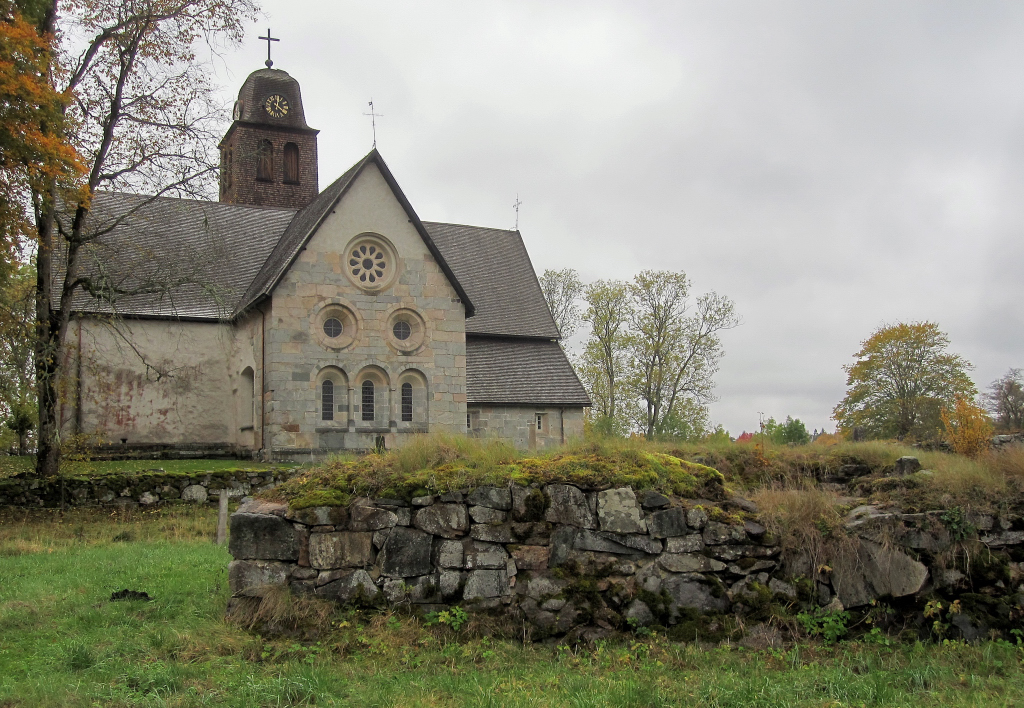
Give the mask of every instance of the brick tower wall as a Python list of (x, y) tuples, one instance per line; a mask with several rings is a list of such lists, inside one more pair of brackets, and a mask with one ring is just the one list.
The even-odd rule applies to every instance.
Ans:
[[(315, 132), (275, 128), (271, 126), (259, 126), (235, 122), (221, 143), (221, 178), (220, 201), (237, 204), (299, 209), (310, 203), (318, 194), (317, 143)], [(269, 140), (273, 146), (273, 181), (257, 180), (257, 152), (260, 141)], [(289, 142), (295, 143), (299, 149), (299, 184), (284, 183), (284, 145)]]

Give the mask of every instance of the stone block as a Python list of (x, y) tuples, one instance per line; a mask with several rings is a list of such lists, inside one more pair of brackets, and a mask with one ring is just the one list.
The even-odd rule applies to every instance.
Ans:
[(512, 543), (516, 541), (517, 537), (510, 524), (493, 525), (485, 524), (473, 524), (471, 531), (471, 537), (476, 540), (494, 543)]
[(680, 508), (673, 508), (651, 513), (648, 518), (648, 526), (650, 534), (653, 538), (666, 538), (683, 536), (691, 532), (686, 522), (686, 511)]
[(718, 572), (726, 569), (726, 564), (702, 555), (693, 553), (687, 554), (679, 554), (665, 553), (658, 557), (658, 565), (666, 571), (674, 573), (689, 573)]
[(372, 542), (373, 532), (335, 532), (312, 534), (309, 541), (309, 562), (312, 567), (320, 569), (325, 569), (359, 567), (370, 565), (373, 561)]
[(703, 539), (702, 534), (697, 533), (684, 536), (673, 537), (665, 540), (665, 552), (672, 553), (692, 553), (701, 552), (705, 546)]
[(337, 506), (323, 506), (295, 510), (287, 509), (286, 518), (293, 521), (311, 526), (330, 525), (338, 529), (344, 529), (348, 522), (348, 511), (345, 507)]
[(698, 610), (702, 612), (726, 612), (729, 607), (729, 602), (723, 593), (718, 598), (708, 584), (684, 575), (677, 575), (664, 578), (661, 584), (661, 589), (665, 591), (670, 598), (670, 611), (673, 616), (678, 616), (680, 608), (689, 608)]
[(586, 529), (594, 529), (598, 526), (585, 494), (578, 488), (570, 485), (550, 484), (544, 489), (549, 501), (545, 517), (547, 521)]
[(704, 528), (704, 526), (708, 520), (707, 514), (703, 509), (694, 507), (686, 511), (686, 517), (687, 525), (691, 528), (698, 531)]
[(652, 490), (649, 490), (642, 493), (640, 497), (641, 505), (645, 510), (654, 510), (669, 506), (671, 502), (667, 496)]
[(470, 572), (463, 591), (463, 599), (467, 601), (500, 597), (507, 593), (509, 587), (505, 569), (499, 570), (475, 570)]
[(406, 527), (394, 527), (378, 556), (377, 561), (381, 574), (390, 577), (411, 577), (429, 574), (431, 568), (431, 548), (433, 540), (429, 534)]
[(413, 525), (418, 528), (430, 534), (450, 539), (464, 535), (469, 529), (469, 521), (465, 506), (458, 504), (439, 503), (419, 509), (414, 516)]
[(708, 545), (721, 545), (731, 543), (744, 543), (747, 539), (746, 532), (742, 526), (733, 526), (718, 522), (709, 521), (704, 528), (703, 535), (704, 542)]
[(275, 586), (283, 586), (287, 584), (291, 568), (289, 564), (274, 561), (254, 560), (235, 560), (229, 563), (229, 586), (233, 595), (238, 595), (254, 597), (262, 597)]
[(380, 593), (369, 574), (364, 569), (356, 569), (339, 575), (335, 580), (319, 586), (314, 591), (316, 595), (343, 603), (352, 602), (356, 600), (372, 601), (376, 599)]
[(464, 574), (457, 571), (444, 570), (440, 572), (438, 581), (440, 594), (443, 602), (453, 602), (461, 599), (461, 592), (464, 581)]
[(445, 540), (435, 543), (435, 563), (438, 567), (445, 568), (458, 568), (460, 569), (464, 567), (464, 547), (462, 542), (451, 540)]
[(626, 487), (617, 489), (609, 489), (598, 493), (598, 508), (597, 512), (601, 530), (619, 534), (647, 533), (647, 523), (642, 517), (635, 494), (631, 488)]
[(489, 487), (478, 487), (470, 492), (467, 498), (467, 502), (471, 505), (487, 507), (503, 511), (509, 511), (512, 507), (512, 503), (511, 492), (509, 488)]
[(515, 561), (518, 568), (523, 570), (540, 571), (547, 569), (550, 552), (550, 548), (545, 546), (516, 546), (511, 549), (511, 554)]
[(241, 513), (236, 512), (230, 518), (230, 530), (229, 551), (235, 559), (255, 559), (296, 561), (299, 556), (299, 544), (292, 524), (279, 516)]
[(577, 534), (573, 546), (574, 550), (589, 551), (617, 554), (637, 554), (636, 550), (615, 541), (600, 533), (584, 529)]
[(632, 602), (627, 609), (624, 615), (627, 622), (630, 626), (647, 626), (654, 623), (655, 619), (649, 607), (642, 601), (638, 599)]
[(468, 510), (470, 516), (475, 523), (482, 524), (498, 524), (503, 523), (506, 519), (506, 512), (492, 508), (483, 506), (471, 506)]
[(398, 517), (394, 512), (362, 504), (355, 504), (349, 510), (349, 529), (353, 531), (373, 531), (396, 526), (398, 522)]
[(511, 492), (513, 504), (512, 509), (512, 516), (515, 521), (524, 522), (538, 522), (544, 519), (547, 502), (544, 494), (539, 488), (517, 487), (512, 487)]
[(465, 560), (465, 568), (470, 569), (491, 569), (504, 568), (508, 554), (502, 546), (498, 544), (474, 542), (466, 549)]
[(573, 548), (578, 531), (574, 527), (568, 526), (560, 526), (551, 534), (550, 545), (549, 566), (556, 567), (563, 565), (568, 559)]

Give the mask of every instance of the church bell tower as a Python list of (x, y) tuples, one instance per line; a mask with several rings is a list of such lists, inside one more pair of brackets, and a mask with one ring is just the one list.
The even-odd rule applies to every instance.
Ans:
[(319, 131), (308, 126), (305, 121), (299, 85), (287, 72), (273, 68), (268, 57), (267, 68), (255, 71), (247, 77), (234, 104), (233, 122), (220, 143), (220, 202), (283, 208), (302, 208), (318, 196), (317, 135)]

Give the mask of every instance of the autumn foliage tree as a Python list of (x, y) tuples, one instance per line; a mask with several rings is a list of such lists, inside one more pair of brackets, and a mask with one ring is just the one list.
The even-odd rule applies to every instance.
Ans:
[(952, 408), (942, 408), (941, 418), (947, 440), (955, 453), (975, 457), (990, 449), (993, 426), (985, 410), (963, 395), (957, 395)]
[[(37, 394), (39, 410), (37, 472), (47, 475), (57, 474), (60, 452), (57, 385), (75, 298), (97, 299), (115, 316), (117, 299), (134, 293), (103, 273), (98, 257), (89, 262), (92, 245), (117, 224), (89, 218), (92, 196), (99, 190), (130, 191), (153, 196), (208, 196), (217, 171), (216, 147), (222, 112), (214, 102), (210, 75), (197, 51), (242, 39), (244, 21), (256, 18), (254, 0), (70, 0), (66, 2), (31, 0), (39, 9), (38, 36), (42, 38), (42, 49), (35, 54), (19, 53), (34, 61), (11, 75), (50, 83), (45, 96), (61, 97), (58, 103), (44, 101), (38, 124), (46, 145), (62, 144), (81, 169), (75, 190), (61, 190), (60, 171), (53, 171), (30, 183), (37, 282), (34, 338)], [(153, 292), (160, 283), (143, 283), (134, 292)]]
[(961, 356), (948, 352), (949, 338), (933, 322), (916, 322), (882, 326), (862, 343), (853, 363), (843, 367), (847, 374), (847, 392), (845, 398), (834, 408), (833, 416), (842, 431), (848, 433), (860, 428), (870, 438), (933, 438), (942, 430), (941, 410), (954, 408), (958, 397), (973, 400), (977, 392), (967, 373), (973, 366)]

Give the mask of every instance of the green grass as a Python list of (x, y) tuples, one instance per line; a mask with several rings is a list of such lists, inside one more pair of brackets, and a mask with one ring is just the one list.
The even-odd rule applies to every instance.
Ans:
[[(149, 459), (136, 459), (132, 460), (90, 461), (67, 460), (62, 463), (61, 473), (71, 476), (101, 476), (133, 474), (161, 469), (168, 474), (194, 475), (210, 471), (235, 470), (243, 469), (250, 470), (283, 469), (298, 466), (293, 464), (271, 464), (246, 460), (212, 459), (157, 460)], [(0, 478), (9, 477), (20, 473), (33, 471), (35, 462), (34, 457), (26, 456), (0, 456)]]
[[(0, 706), (360, 706), (709, 706), (724, 707), (915, 706), (1011, 706), (1024, 704), (1023, 651), (1005, 644), (894, 645), (842, 644), (831, 647), (804, 644), (783, 650), (761, 652), (670, 643), (661, 638), (611, 641), (585, 651), (495, 639), (471, 628), (459, 636), (403, 616), (337, 614), (317, 645), (286, 639), (268, 641), (225, 622), (227, 552), (211, 543), (216, 518), (213, 510), (177, 507), (158, 512), (105, 514), (98, 512), (10, 512), (0, 516)], [(153, 602), (109, 602), (110, 592), (124, 588), (147, 591)]]

